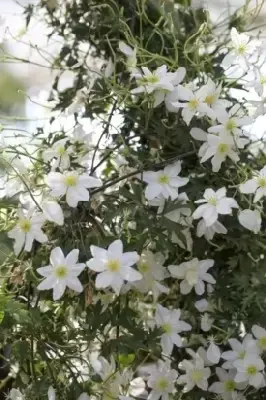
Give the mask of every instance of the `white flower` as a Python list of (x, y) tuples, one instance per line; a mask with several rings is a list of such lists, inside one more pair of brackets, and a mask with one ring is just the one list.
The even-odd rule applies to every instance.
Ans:
[(167, 275), (166, 268), (162, 265), (164, 261), (164, 258), (161, 253), (154, 254), (148, 250), (144, 250), (137, 264), (139, 272), (142, 274), (142, 279), (138, 281), (134, 282), (134, 285), (140, 292), (145, 293), (151, 291), (156, 301), (161, 293), (169, 293), (169, 288), (159, 282), (164, 280)]
[(179, 320), (181, 314), (181, 310), (179, 309), (170, 310), (164, 307), (159, 304), (157, 305), (155, 316), (156, 325), (158, 328), (162, 328), (163, 332), (164, 332), (161, 337), (161, 345), (163, 353), (167, 355), (171, 355), (174, 345), (178, 347), (182, 347), (182, 337), (178, 334), (184, 331), (188, 331), (192, 329), (192, 326), (181, 320)]
[(259, 387), (265, 386), (265, 380), (263, 375), (261, 371), (264, 370), (265, 365), (261, 358), (255, 355), (249, 355), (242, 360), (237, 360), (233, 363), (237, 370), (237, 373), (234, 379), (236, 383), (248, 382), (248, 384), (256, 388), (261, 388)]
[(51, 190), (50, 194), (54, 197), (60, 197), (66, 195), (66, 200), (69, 206), (73, 207), (77, 207), (78, 201), (88, 201), (90, 197), (89, 191), (86, 189), (96, 187), (100, 187), (102, 184), (101, 180), (98, 179), (91, 176), (87, 173), (80, 174), (76, 171), (66, 171), (63, 173), (55, 172), (51, 172), (46, 176), (45, 180), (47, 184)]
[(148, 380), (148, 387), (152, 389), (148, 396), (148, 400), (159, 400), (160, 398), (163, 400), (169, 400), (169, 394), (172, 394), (175, 390), (175, 384), (178, 374), (176, 370), (170, 368), (169, 362), (164, 362), (160, 360), (156, 368), (150, 376)]
[(53, 289), (53, 300), (57, 300), (62, 297), (67, 287), (79, 293), (83, 291), (83, 288), (78, 278), (77, 278), (84, 269), (86, 265), (83, 263), (78, 263), (79, 250), (77, 249), (72, 250), (69, 254), (65, 257), (60, 247), (56, 247), (56, 248), (52, 250), (50, 257), (50, 265), (43, 267), (38, 268), (37, 272), (45, 278), (39, 285), (36, 289), (41, 290)]
[(266, 330), (263, 328), (257, 325), (253, 325), (252, 328), (252, 332), (255, 337), (257, 340), (257, 345), (259, 350), (261, 351), (265, 351), (266, 349)]
[(229, 111), (222, 114), (217, 115), (217, 118), (220, 123), (219, 125), (213, 126), (208, 129), (208, 132), (220, 135), (229, 135), (237, 138), (243, 134), (242, 129), (243, 131), (243, 126), (249, 125), (253, 122), (252, 118), (246, 116), (242, 117), (238, 116), (237, 114), (239, 111), (240, 106), (236, 103)]
[(206, 311), (207, 311), (209, 304), (207, 300), (206, 299), (202, 299), (200, 300), (199, 300), (194, 303), (195, 307), (198, 311), (202, 313)]
[(14, 248), (14, 252), (17, 256), (24, 247), (24, 251), (30, 252), (31, 250), (34, 239), (40, 243), (45, 243), (48, 239), (41, 229), (45, 221), (43, 214), (39, 213), (34, 214), (34, 209), (32, 208), (26, 211), (18, 207), (17, 215), (18, 213), (18, 220), (16, 226), (12, 230), (8, 232), (8, 237), (14, 239), (15, 239)]
[(104, 76), (106, 78), (110, 78), (108, 77), (112, 76), (113, 72), (114, 72), (115, 66), (113, 62), (111, 57), (109, 57), (108, 62), (104, 68), (104, 72), (103, 70)]
[(116, 294), (119, 294), (124, 281), (134, 282), (142, 279), (142, 275), (134, 269), (131, 266), (138, 262), (140, 257), (136, 252), (129, 252), (123, 253), (123, 245), (120, 239), (113, 242), (113, 243), (109, 245), (108, 250), (103, 249), (93, 245), (89, 248), (93, 257), (87, 262), (87, 266), (92, 270), (100, 273), (97, 276), (95, 284), (97, 289), (102, 288), (112, 287)]
[(63, 212), (61, 207), (57, 202), (53, 200), (45, 199), (40, 205), (42, 209), (44, 217), (48, 220), (48, 221), (53, 222), (61, 226), (64, 224), (64, 217)]
[(228, 53), (224, 58), (222, 62), (222, 67), (227, 68), (233, 65), (239, 65), (245, 69), (248, 67), (248, 62), (250, 57), (254, 51), (255, 46), (250, 40), (249, 36), (243, 33), (238, 34), (236, 28), (231, 28), (231, 38), (232, 42), (231, 49)]
[(183, 360), (179, 367), (184, 370), (185, 370), (185, 374), (180, 376), (177, 380), (177, 384), (185, 384), (183, 391), (187, 392), (191, 390), (196, 386), (201, 389), (205, 391), (208, 389), (208, 379), (211, 374), (210, 368), (205, 368), (203, 359), (198, 356), (192, 360)]
[(208, 78), (206, 85), (205, 85), (198, 91), (203, 91), (205, 96), (205, 103), (210, 107), (213, 112), (214, 120), (218, 116), (225, 113), (225, 109), (230, 106), (230, 102), (229, 101), (224, 99), (220, 99), (221, 92), (222, 90), (222, 86), (221, 84), (217, 86), (216, 85), (214, 81), (213, 82), (211, 78)]
[(180, 67), (175, 71), (177, 72), (172, 73), (172, 78), (171, 82), (174, 86), (174, 90), (170, 91), (172, 92), (167, 91), (163, 92), (163, 91), (156, 92), (156, 98), (155, 103), (160, 104), (164, 99), (165, 105), (167, 110), (171, 112), (176, 112), (180, 109), (179, 108), (178, 106), (174, 106), (173, 103), (177, 102), (179, 99), (179, 85), (183, 80), (186, 74), (186, 70), (184, 67)]
[(135, 78), (138, 85), (138, 87), (130, 91), (133, 94), (145, 93), (150, 94), (156, 91), (171, 91), (175, 88), (172, 83), (173, 78), (173, 74), (168, 72), (166, 65), (162, 65), (152, 72), (146, 67), (142, 67), (141, 70), (137, 69), (130, 75)]
[(178, 88), (178, 94), (180, 101), (172, 103), (174, 106), (178, 107), (183, 108), (182, 112), (182, 116), (187, 125), (189, 125), (193, 117), (198, 113), (209, 116), (211, 119), (213, 116), (213, 112), (210, 107), (206, 104), (205, 99), (207, 95), (208, 89), (204, 88), (199, 89), (194, 92), (189, 88), (181, 85)]
[(136, 58), (137, 49), (136, 47), (132, 49), (132, 48), (122, 41), (120, 41), (119, 44), (119, 49), (127, 58), (126, 64), (130, 72), (133, 72), (136, 66), (137, 62), (137, 56)]
[(258, 355), (258, 350), (256, 345), (256, 341), (253, 339), (252, 335), (248, 334), (244, 338), (242, 343), (237, 340), (238, 339), (232, 338), (228, 340), (228, 341), (232, 349), (233, 350), (227, 351), (222, 353), (221, 357), (225, 359), (226, 361), (222, 366), (223, 368), (228, 369), (234, 368), (234, 362), (237, 360), (242, 360), (246, 357), (250, 355), (252, 356), (254, 355)]
[(207, 225), (204, 219), (201, 219), (198, 223), (197, 228), (197, 232), (196, 232), (198, 237), (202, 237), (204, 234), (204, 237), (208, 240), (212, 240), (216, 232), (217, 233), (221, 234), (225, 234), (227, 233), (227, 229), (225, 228), (223, 224), (221, 224), (218, 220), (214, 222), (211, 226), (207, 226)]
[(87, 133), (84, 128), (83, 125), (79, 124), (69, 135), (69, 139), (72, 144), (81, 145), (85, 148), (90, 149), (92, 145), (92, 138), (91, 134)]
[(206, 271), (214, 265), (214, 260), (208, 259), (199, 261), (196, 257), (190, 261), (181, 263), (180, 265), (172, 265), (168, 267), (169, 270), (172, 276), (182, 280), (180, 287), (180, 291), (182, 294), (186, 294), (190, 293), (193, 287), (198, 295), (202, 295), (205, 290), (205, 286), (204, 281), (213, 284), (217, 281)]
[(213, 340), (211, 340), (210, 343), (209, 347), (208, 347), (206, 355), (207, 355), (207, 359), (213, 363), (214, 364), (218, 364), (220, 360), (221, 354), (219, 347), (215, 344)]
[(42, 156), (45, 162), (49, 162), (50, 160), (55, 159), (55, 163), (53, 165), (53, 169), (61, 168), (59, 169), (64, 170), (65, 170), (69, 168), (70, 164), (70, 159), (69, 155), (73, 152), (73, 148), (71, 146), (67, 147), (66, 146), (67, 140), (69, 139), (65, 138), (54, 143), (52, 147), (50, 149), (44, 150)]
[(200, 200), (195, 201), (195, 203), (206, 203), (201, 205), (196, 209), (192, 215), (194, 219), (198, 219), (202, 217), (205, 221), (207, 227), (211, 226), (218, 218), (219, 214), (225, 215), (227, 214), (232, 215), (232, 208), (238, 208), (237, 202), (232, 198), (226, 197), (226, 188), (223, 187), (215, 192), (213, 189), (206, 189), (203, 196), (204, 198)]
[(29, 174), (29, 170), (21, 159), (17, 158), (10, 159), (6, 157), (5, 159), (3, 156), (3, 161), (5, 166), (7, 163), (6, 174), (1, 176), (2, 184), (4, 187), (4, 196), (8, 197), (12, 197), (20, 192), (27, 190), (25, 183), (30, 188)]
[(145, 196), (148, 200), (152, 200), (156, 197), (162, 195), (166, 199), (170, 198), (173, 200), (178, 197), (178, 188), (183, 186), (187, 184), (189, 180), (188, 178), (182, 178), (178, 176), (181, 170), (181, 163), (179, 160), (178, 162), (167, 166), (162, 170), (156, 172), (152, 171), (148, 171), (143, 173), (143, 178), (144, 182), (148, 183), (145, 192)]
[(208, 332), (212, 327), (214, 321), (213, 317), (212, 319), (208, 313), (204, 313), (201, 317), (201, 330), (205, 331), (203, 332)]
[(240, 211), (238, 215), (238, 219), (241, 225), (247, 229), (257, 234), (259, 233), (261, 229), (261, 225), (262, 221), (260, 212), (257, 210), (252, 211), (254, 210), (245, 209), (245, 210)]
[(240, 185), (240, 192), (246, 194), (255, 193), (254, 202), (258, 202), (262, 198), (266, 196), (266, 167), (264, 167), (258, 172), (254, 172), (254, 177), (243, 184)]
[[(219, 136), (211, 134), (207, 134), (207, 141), (205, 147), (204, 145), (205, 150), (200, 161), (202, 163), (206, 162), (208, 159), (212, 158), (211, 162), (212, 164), (212, 168), (213, 172), (218, 172), (220, 169), (222, 164), (228, 156), (235, 163), (239, 161), (239, 157), (236, 151), (236, 146), (239, 141), (241, 146), (244, 139), (235, 139), (231, 136), (223, 134)], [(245, 140), (247, 144), (250, 141)]]
[(266, 93), (266, 66), (264, 62), (262, 65), (262, 66), (254, 68), (254, 74), (251, 81), (250, 82), (249, 81), (247, 86), (252, 87), (254, 87), (255, 90), (260, 97), (264, 97)]
[(238, 392), (235, 390), (240, 390), (244, 389), (246, 385), (245, 384), (235, 383), (234, 379), (236, 375), (236, 371), (234, 370), (230, 370), (227, 372), (223, 369), (219, 367), (216, 368), (216, 373), (219, 379), (219, 381), (214, 383), (210, 386), (208, 390), (219, 395), (221, 395), (222, 399), (227, 400), (237, 400), (238, 398)]

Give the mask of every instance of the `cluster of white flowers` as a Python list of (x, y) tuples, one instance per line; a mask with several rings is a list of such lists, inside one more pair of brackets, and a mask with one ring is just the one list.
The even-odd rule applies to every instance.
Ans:
[[(242, 342), (234, 338), (228, 340), (231, 350), (223, 351), (226, 343), (217, 346), (212, 338), (195, 352), (190, 347), (190, 331), (197, 330), (208, 332), (212, 327), (214, 321), (208, 299), (199, 297), (213, 292), (217, 277), (214, 259), (193, 257), (193, 233), (210, 241), (216, 233), (227, 235), (225, 216), (232, 216), (236, 212), (240, 225), (258, 234), (261, 227), (261, 204), (266, 196), (266, 166), (260, 171), (253, 171), (252, 177), (235, 189), (235, 194), (252, 195), (249, 199), (250, 208), (243, 210), (234, 197), (227, 197), (230, 187), (207, 188), (198, 194), (193, 205), (184, 189), (193, 177), (184, 177), (181, 160), (177, 160), (158, 170), (156, 163), (153, 170), (136, 172), (134, 178), (145, 187), (142, 200), (146, 207), (158, 207), (156, 218), (164, 218), (181, 225), (185, 244), (174, 234), (168, 239), (191, 253), (178, 265), (169, 265), (166, 254), (153, 252), (152, 243), (139, 254), (131, 249), (131, 244), (117, 239), (111, 242), (107, 248), (90, 245), (90, 258), (79, 264), (79, 249), (74, 249), (66, 255), (63, 248), (53, 246), (50, 252), (50, 265), (37, 267), (38, 274), (44, 278), (37, 287), (38, 291), (52, 290), (54, 302), (62, 299), (68, 289), (80, 294), (84, 289), (80, 275), (87, 273), (94, 283), (95, 290), (110, 296), (111, 300), (130, 290), (149, 300), (151, 311), (148, 317), (144, 315), (140, 318), (154, 332), (158, 331), (161, 354), (157, 364), (146, 368), (146, 373), (136, 378), (130, 368), (120, 370), (113, 359), (107, 360), (100, 356), (94, 366), (95, 372), (101, 381), (101, 391), (105, 397), (123, 400), (138, 397), (150, 400), (168, 400), (183, 384), (183, 391), (187, 392), (195, 388), (217, 394), (226, 400), (244, 399), (247, 388), (251, 386), (256, 389), (266, 386), (264, 368), (263, 353), (266, 349), (266, 330), (254, 324), (251, 334), (246, 335)], [(68, 215), (77, 210), (80, 202), (90, 202), (92, 208), (95, 196), (91, 196), (90, 189), (104, 187), (104, 183), (94, 175), (94, 169), (89, 167), (87, 161), (93, 162), (90, 139), (80, 126), (67, 137), (58, 139), (42, 152), (42, 162), (48, 167), (46, 176), (38, 179), (39, 193), (34, 186), (32, 176), (33, 172), (24, 165), (20, 158), (6, 159), (7, 167), (5, 174), (1, 176), (0, 198), (16, 197), (19, 202), (16, 222), (7, 235), (14, 240), (14, 252), (18, 258), (22, 251), (31, 252), (34, 242), (49, 244), (50, 238), (44, 233), (48, 223), (53, 223), (62, 227)], [(255, 116), (246, 116), (243, 107), (232, 104), (224, 98), (223, 86), (206, 77), (205, 84), (199, 87), (197, 82), (185, 82), (186, 70), (182, 66), (172, 73), (165, 64), (152, 71), (147, 67), (137, 68), (138, 50), (121, 41), (118, 48), (126, 58), (127, 69), (134, 87), (131, 91), (132, 97), (145, 96), (150, 107), (165, 107), (168, 113), (180, 113), (185, 126), (189, 127), (191, 137), (202, 143), (198, 151), (200, 162), (208, 169), (207, 161), (211, 159), (212, 172), (216, 173), (228, 163), (238, 163), (240, 151), (249, 144), (248, 132), (244, 129), (255, 121)], [(252, 61), (260, 56), (261, 43), (250, 41), (247, 35), (238, 33), (234, 27), (231, 32), (232, 43), (223, 61), (224, 68), (239, 65), (245, 73), (254, 72), (256, 79), (251, 82), (254, 89), (263, 100), (265, 95), (266, 79), (262, 68)], [(195, 308), (201, 313), (199, 318), (192, 321), (187, 320), (186, 311), (158, 299), (169, 293), (172, 282), (182, 296), (195, 296)], [(190, 359), (183, 359), (175, 369), (169, 360), (176, 347), (185, 347)], [(190, 124), (198, 118), (204, 118), (207, 127), (206, 132)], [(122, 154), (116, 154), (117, 166), (127, 166), (128, 162)], [(24, 399), (23, 395), (15, 388), (9, 394), (10, 399)], [(55, 390), (50, 386), (48, 393), (48, 400), (55, 400)], [(177, 204), (177, 208), (164, 213), (168, 203)], [(85, 400), (89, 398), (85, 392), (77, 400)]]

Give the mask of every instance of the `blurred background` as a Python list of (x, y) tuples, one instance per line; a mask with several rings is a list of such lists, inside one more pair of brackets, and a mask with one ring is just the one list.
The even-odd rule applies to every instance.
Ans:
[[(12, 126), (17, 127), (27, 127), (28, 131), (37, 127), (41, 120), (49, 119), (49, 106), (46, 101), (49, 95), (49, 90), (54, 74), (49, 67), (49, 63), (60, 47), (60, 39), (55, 37), (51, 40), (47, 40), (48, 29), (41, 21), (41, 15), (32, 18), (27, 30), (25, 28), (25, 15), (23, 15), (25, 7), (29, 7), (33, 4), (37, 4), (39, 0), (0, 0), (1, 9), (0, 24), (0, 48), (2, 49), (0, 59), (0, 123), (7, 124), (9, 116), (18, 116), (17, 120), (11, 119)], [(245, 0), (192, 0), (195, 7), (199, 4), (203, 2), (208, 9), (212, 20), (214, 24), (224, 19), (238, 8), (245, 3)], [(266, 10), (266, 5), (264, 4), (261, 12), (256, 21), (257, 26), (265, 22)], [(60, 83), (64, 87), (71, 85), (71, 74), (66, 74)], [(22, 61), (14, 61), (10, 56), (14, 55)], [(255, 5), (258, 0), (252, 1)], [(31, 59), (31, 63), (26, 62)]]

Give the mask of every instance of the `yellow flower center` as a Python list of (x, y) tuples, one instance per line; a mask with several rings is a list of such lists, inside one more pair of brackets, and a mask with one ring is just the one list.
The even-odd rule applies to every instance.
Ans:
[(208, 203), (214, 206), (218, 205), (217, 204), (217, 199), (214, 197), (209, 197), (208, 199)]
[(226, 126), (226, 130), (231, 133), (237, 126), (235, 120), (233, 119), (229, 119), (227, 122)]
[(158, 382), (157, 380), (156, 388), (157, 386), (157, 389), (162, 391), (168, 388), (168, 382), (165, 378), (161, 378)]
[(107, 264), (107, 269), (108, 267), (109, 271), (113, 272), (117, 272), (120, 268), (120, 262), (118, 260), (112, 259), (114, 260), (109, 260)]
[(31, 224), (30, 220), (24, 219), (26, 220), (21, 220), (19, 223), (20, 227), (23, 232), (27, 233), (29, 232), (31, 228)]
[(162, 326), (163, 331), (168, 334), (170, 334), (172, 330), (172, 326), (168, 323), (164, 324)]
[(78, 178), (76, 177), (78, 176), (73, 175), (69, 175), (65, 177), (65, 182), (66, 186), (71, 187), (73, 187), (77, 185)]
[(193, 99), (188, 102), (188, 107), (192, 110), (196, 110), (199, 105), (199, 103), (197, 99)]
[(261, 76), (260, 81), (261, 84), (266, 84), (266, 76)]
[(160, 78), (158, 76), (151, 74), (153, 75), (150, 75), (144, 78), (144, 81), (145, 79), (147, 83), (155, 84), (156, 83), (160, 81)]
[(238, 47), (238, 51), (239, 55), (244, 55), (247, 49), (247, 46), (244, 44), (242, 44)]
[(266, 187), (266, 177), (259, 177), (258, 179), (258, 183), (260, 187)]
[(139, 268), (138, 268), (140, 272), (144, 274), (148, 272), (150, 269), (150, 267), (148, 263), (142, 262), (144, 263), (140, 263)]
[(218, 147), (218, 151), (223, 154), (228, 152), (229, 148), (229, 145), (224, 143), (221, 143)]
[(67, 265), (60, 265), (56, 267), (55, 272), (56, 276), (61, 279), (66, 277), (68, 274), (68, 270), (66, 266)]
[(254, 365), (250, 365), (249, 367), (248, 365), (247, 371), (248, 375), (255, 375), (257, 372), (257, 367)]
[(191, 379), (194, 383), (197, 383), (201, 381), (203, 377), (204, 376), (203, 371), (199, 370), (200, 369), (196, 369), (193, 371), (192, 372), (190, 377)]
[(159, 178), (159, 183), (164, 184), (168, 184), (169, 182), (169, 178), (168, 176), (164, 174), (165, 175), (161, 175)]
[(258, 343), (259, 347), (264, 350), (266, 349), (266, 336), (263, 336), (259, 338)]
[(212, 105), (215, 101), (215, 95), (209, 95), (205, 98), (205, 102), (209, 105)]
[(236, 388), (236, 383), (232, 380), (228, 380), (224, 382), (224, 387), (226, 392), (233, 392)]
[(58, 148), (57, 151), (60, 156), (62, 156), (65, 152), (65, 148), (61, 146), (61, 147)]

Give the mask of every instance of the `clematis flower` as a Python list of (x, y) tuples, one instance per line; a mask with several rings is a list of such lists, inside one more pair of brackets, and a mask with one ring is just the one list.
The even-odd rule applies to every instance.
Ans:
[(183, 186), (187, 184), (189, 180), (188, 178), (182, 178), (178, 176), (181, 171), (181, 162), (179, 161), (175, 163), (167, 166), (162, 170), (156, 172), (152, 171), (147, 171), (143, 173), (143, 179), (148, 185), (145, 191), (145, 196), (148, 200), (152, 200), (156, 197), (162, 195), (166, 199), (170, 197), (173, 200), (178, 197), (178, 188)]
[(264, 167), (258, 172), (254, 172), (254, 177), (243, 184), (241, 184), (239, 188), (241, 193), (249, 194), (253, 193), (255, 194), (254, 198), (254, 202), (256, 202), (260, 200), (265, 196), (266, 196), (266, 167)]
[(65, 138), (54, 143), (51, 148), (43, 151), (42, 156), (44, 161), (47, 162), (51, 161), (51, 160), (55, 159), (55, 163), (53, 165), (52, 169), (54, 170), (58, 168), (61, 170), (65, 170), (69, 168), (70, 164), (70, 155), (73, 151), (73, 150), (72, 146), (66, 146), (68, 140), (69, 139)]
[(252, 210), (246, 209), (241, 211), (240, 211), (238, 215), (238, 219), (240, 223), (242, 226), (256, 234), (260, 233), (262, 221), (260, 212), (257, 210)]
[(263, 360), (258, 356), (253, 356), (249, 355), (243, 359), (235, 361), (234, 364), (237, 370), (237, 373), (234, 379), (237, 383), (247, 382), (250, 385), (256, 388), (259, 388), (265, 386), (265, 379), (262, 372), (265, 366)]
[(50, 265), (43, 267), (38, 268), (37, 272), (45, 278), (39, 285), (37, 288), (39, 290), (44, 290), (53, 289), (53, 300), (59, 300), (65, 292), (66, 287), (67, 287), (79, 293), (83, 292), (83, 287), (80, 282), (78, 278), (77, 278), (86, 266), (84, 263), (78, 263), (79, 250), (77, 249), (72, 250), (69, 254), (65, 257), (60, 247), (56, 247), (56, 248), (52, 250), (50, 257)]
[(232, 208), (238, 208), (237, 202), (232, 198), (226, 197), (226, 188), (223, 187), (215, 192), (213, 189), (206, 189), (203, 196), (204, 198), (200, 200), (195, 201), (195, 203), (204, 203), (197, 208), (194, 212), (192, 216), (195, 219), (203, 218), (205, 222), (208, 227), (212, 225), (218, 219), (218, 215), (220, 214), (224, 215), (228, 214), (232, 214)]
[(163, 400), (168, 400), (170, 395), (175, 391), (175, 384), (178, 374), (177, 370), (171, 369), (169, 362), (164, 362), (160, 360), (156, 367), (150, 375), (147, 383), (148, 387), (152, 389), (148, 396), (147, 400), (159, 400), (160, 398)]
[(202, 358), (198, 356), (192, 360), (184, 360), (179, 364), (179, 368), (186, 372), (177, 379), (177, 384), (185, 385), (182, 392), (187, 392), (193, 389), (195, 386), (207, 392), (208, 386), (208, 379), (211, 375), (211, 371), (209, 367), (204, 367), (204, 362)]
[(227, 229), (225, 228), (223, 224), (221, 224), (218, 220), (213, 223), (212, 225), (208, 226), (207, 225), (204, 219), (201, 219), (198, 223), (197, 227), (197, 231), (196, 233), (198, 237), (202, 237), (203, 236), (208, 240), (212, 240), (215, 234), (217, 233), (221, 234), (225, 234), (227, 233)]
[(247, 334), (244, 338), (242, 343), (238, 341), (238, 340), (234, 338), (230, 338), (228, 341), (232, 349), (232, 350), (227, 351), (222, 353), (221, 357), (227, 361), (222, 365), (222, 367), (226, 369), (230, 369), (234, 368), (234, 364), (236, 360), (242, 360), (248, 356), (249, 355), (253, 356), (257, 356), (259, 353), (256, 343), (251, 334)]
[(63, 173), (55, 172), (51, 172), (47, 175), (45, 179), (46, 183), (51, 190), (50, 195), (54, 197), (60, 197), (66, 195), (66, 201), (70, 207), (77, 207), (79, 201), (88, 201), (90, 197), (89, 191), (86, 189), (96, 187), (100, 187), (102, 184), (101, 180), (98, 179), (91, 176), (87, 173), (80, 173), (76, 171), (66, 171)]
[(22, 208), (18, 208), (17, 214), (18, 216), (18, 220), (16, 226), (12, 230), (8, 232), (8, 237), (15, 240), (14, 245), (14, 252), (17, 256), (24, 247), (24, 251), (28, 252), (32, 250), (33, 241), (35, 240), (40, 243), (44, 243), (48, 241), (48, 237), (43, 233), (42, 229), (45, 219), (42, 213), (35, 213), (34, 207), (29, 210), (23, 210)]
[(217, 375), (219, 379), (219, 381), (215, 382), (210, 386), (208, 390), (211, 392), (221, 396), (222, 399), (227, 400), (237, 400), (238, 398), (238, 394), (237, 390), (241, 390), (245, 389), (246, 385), (245, 383), (236, 383), (234, 379), (236, 375), (236, 373), (235, 369), (229, 370), (228, 372), (223, 369), (219, 367), (218, 366), (215, 370)]
[(198, 295), (202, 295), (205, 290), (205, 286), (204, 282), (215, 284), (215, 279), (206, 271), (214, 265), (214, 260), (208, 259), (199, 261), (196, 257), (190, 261), (182, 263), (178, 265), (170, 265), (168, 268), (172, 276), (178, 279), (182, 280), (180, 286), (180, 290), (182, 294), (186, 294), (190, 293), (193, 287)]
[(265, 351), (266, 349), (266, 330), (263, 328), (257, 325), (253, 325), (252, 328), (252, 332), (255, 337), (257, 340), (257, 346), (260, 352), (261, 351)]
[(217, 115), (217, 119), (221, 124), (213, 126), (208, 129), (208, 133), (213, 133), (219, 135), (228, 135), (238, 139), (243, 133), (243, 126), (250, 125), (253, 121), (252, 117), (245, 116), (243, 117), (238, 115), (239, 110), (240, 106), (236, 103), (229, 111), (219, 115)]
[(161, 65), (163, 66), (157, 68), (156, 70), (152, 72), (146, 67), (142, 67), (141, 69), (137, 69), (131, 74), (132, 78), (135, 78), (138, 86), (137, 88), (131, 90), (131, 94), (136, 94), (145, 93), (150, 94), (156, 91), (170, 91), (174, 90), (174, 86), (172, 83), (173, 77), (172, 73), (167, 72), (167, 68), (166, 65)]
[(125, 42), (121, 41), (119, 43), (119, 49), (127, 58), (126, 64), (129, 71), (130, 72), (134, 72), (135, 68), (137, 64), (137, 59), (136, 55), (137, 51), (137, 47), (133, 48), (127, 45)]
[(206, 115), (210, 118), (212, 118), (214, 114), (210, 107), (209, 107), (205, 101), (208, 92), (208, 88), (202, 88), (195, 91), (192, 91), (190, 88), (180, 85), (178, 89), (179, 91), (178, 93), (180, 101), (171, 104), (177, 107), (182, 108), (182, 117), (187, 125), (189, 125), (193, 117), (198, 113)]
[(113, 242), (113, 243), (109, 245), (108, 250), (103, 249), (93, 245), (89, 248), (93, 257), (87, 263), (88, 268), (98, 273), (95, 284), (97, 289), (102, 288), (112, 287), (116, 294), (119, 294), (122, 286), (125, 281), (134, 282), (142, 279), (142, 274), (131, 267), (131, 266), (138, 262), (140, 257), (136, 252), (127, 252), (123, 253), (123, 244), (120, 239)]
[(161, 343), (162, 351), (167, 355), (171, 355), (174, 345), (178, 347), (182, 347), (182, 337), (178, 334), (184, 331), (188, 331), (192, 329), (192, 326), (185, 322), (179, 319), (181, 314), (181, 309), (176, 309), (170, 310), (158, 304), (156, 309), (155, 318), (157, 328), (162, 328), (163, 332), (164, 332), (161, 337)]
[(244, 69), (248, 68), (250, 56), (253, 54), (257, 46), (256, 42), (250, 41), (250, 37), (243, 33), (239, 34), (236, 28), (231, 28), (231, 46), (229, 51), (222, 61), (222, 65), (225, 69), (233, 65), (240, 65)]

